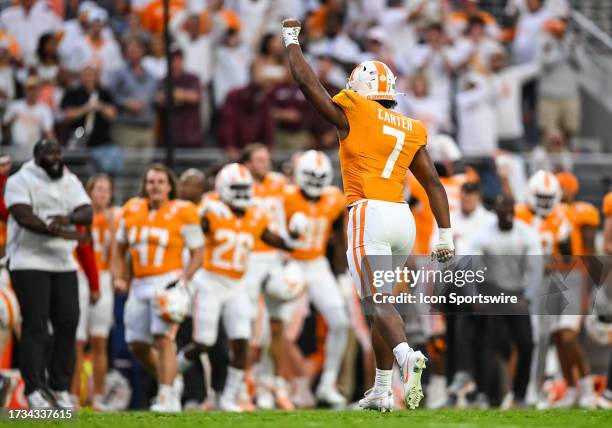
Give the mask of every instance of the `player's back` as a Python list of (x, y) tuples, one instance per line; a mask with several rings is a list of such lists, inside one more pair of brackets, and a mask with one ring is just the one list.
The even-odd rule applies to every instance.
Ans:
[(404, 180), (407, 170), (410, 166), (417, 151), (427, 143), (427, 132), (423, 124), (417, 120), (411, 119), (384, 107), (376, 101), (369, 100), (350, 90), (343, 90), (333, 98), (334, 103), (341, 107), (347, 118), (350, 128), (347, 137), (340, 142), (339, 153), (345, 194), (349, 205), (361, 199), (370, 199), (391, 202), (402, 202)]

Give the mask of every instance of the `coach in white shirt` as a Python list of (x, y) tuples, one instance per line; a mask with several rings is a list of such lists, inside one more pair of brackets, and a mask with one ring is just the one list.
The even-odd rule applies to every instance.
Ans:
[[(41, 140), (34, 146), (34, 159), (27, 162), (7, 180), (5, 191), (5, 202), (9, 210), (7, 255), (12, 284), (18, 299), (23, 317), (22, 332), (20, 340), (19, 367), (25, 383), (25, 393), (31, 408), (49, 408), (54, 404), (62, 408), (73, 407), (68, 390), (74, 364), (75, 338), (79, 314), (77, 266), (72, 253), (82, 235), (74, 229), (76, 225), (90, 225), (92, 218), (92, 210), (89, 197), (77, 177), (64, 167), (60, 144), (51, 140)], [(52, 323), (54, 339), (51, 355), (47, 355), (48, 321)], [(44, 367), (49, 362), (46, 376)], [(51, 397), (45, 390), (48, 386)]]
[(491, 212), (485, 209), (482, 204), (480, 184), (475, 182), (466, 182), (461, 186), (460, 199), (460, 209), (451, 213), (451, 224), (453, 224), (454, 238), (455, 246), (457, 255), (465, 255), (469, 254), (469, 241), (483, 228), (495, 222), (495, 215)]

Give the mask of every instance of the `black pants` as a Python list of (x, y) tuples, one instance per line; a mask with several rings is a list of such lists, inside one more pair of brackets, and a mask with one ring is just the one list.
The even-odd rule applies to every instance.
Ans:
[[(53, 390), (62, 391), (68, 390), (74, 365), (75, 351), (75, 338), (79, 317), (78, 285), (76, 272), (52, 272), (33, 270), (12, 270), (10, 273), (11, 281), (21, 308), (22, 316), (22, 333), (19, 345), (19, 368), (25, 383), (26, 396), (39, 388), (48, 387)], [(53, 341), (48, 354), (49, 329), (47, 324), (50, 320), (53, 328)], [(48, 382), (45, 381), (45, 366), (48, 362)]]
[(492, 318), (494, 324), (493, 331), (499, 332), (496, 338), (503, 339), (504, 343), (497, 342), (495, 346), (497, 350), (504, 354), (503, 350), (508, 344), (504, 339), (509, 339), (509, 341), (515, 348), (517, 352), (517, 366), (512, 388), (515, 400), (524, 400), (530, 376), (531, 363), (533, 350), (533, 342), (531, 321), (529, 315), (499, 315)]

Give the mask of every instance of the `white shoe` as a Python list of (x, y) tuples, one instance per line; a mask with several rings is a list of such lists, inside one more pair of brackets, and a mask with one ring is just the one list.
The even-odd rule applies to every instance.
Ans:
[(40, 390), (36, 390), (28, 395), (27, 399), (30, 409), (51, 409), (55, 406), (46, 398)]
[(181, 411), (181, 403), (179, 398), (175, 394), (171, 394), (166, 392), (159, 392), (153, 403), (150, 407), (150, 410), (156, 412), (173, 412), (173, 413)]
[(570, 408), (575, 407), (578, 403), (578, 396), (577, 392), (575, 388), (568, 388), (564, 396), (559, 400), (553, 403), (552, 406), (554, 408)]
[(409, 353), (405, 361), (400, 365), (400, 371), (404, 385), (404, 399), (406, 406), (410, 409), (416, 409), (424, 396), (421, 384), (421, 379), (422, 373), (426, 366), (427, 358), (419, 351), (414, 351)]
[(578, 405), (580, 408), (591, 409), (595, 409), (597, 406), (597, 395), (594, 389), (593, 381), (590, 375), (580, 380), (579, 385), (579, 392)]
[(257, 389), (256, 398), (256, 404), (257, 408), (264, 410), (271, 410), (275, 408), (275, 401), (274, 396), (271, 390), (268, 386), (259, 385)]
[(319, 385), (316, 392), (316, 398), (320, 401), (329, 405), (333, 407), (337, 407), (346, 406), (347, 402), (346, 398), (339, 392), (335, 386), (331, 386)]
[(612, 392), (608, 388), (604, 393), (604, 394), (597, 398), (597, 407), (601, 409), (605, 409), (609, 410), (612, 409)]
[(432, 375), (426, 389), (427, 393), (427, 408), (432, 409), (437, 409), (442, 408), (447, 401), (448, 398), (446, 388), (446, 377), (439, 375)]
[(226, 394), (222, 394), (219, 400), (219, 409), (223, 411), (230, 412), (243, 412), (243, 408), (234, 397), (231, 397)]
[(377, 410), (383, 412), (391, 412), (394, 407), (394, 398), (392, 389), (382, 390), (376, 388), (372, 388), (365, 392), (364, 398), (359, 401), (359, 408), (366, 410)]
[(316, 406), (315, 399), (310, 388), (309, 381), (305, 378), (299, 378), (293, 381), (293, 392), (291, 395), (291, 400), (294, 405), (298, 408), (312, 408)]
[(110, 410), (108, 405), (107, 404), (104, 399), (104, 396), (99, 394), (95, 394), (92, 400), (92, 409), (99, 412), (108, 411)]
[(76, 408), (77, 402), (77, 398), (72, 395), (67, 391), (51, 391), (57, 407), (64, 409), (72, 409)]

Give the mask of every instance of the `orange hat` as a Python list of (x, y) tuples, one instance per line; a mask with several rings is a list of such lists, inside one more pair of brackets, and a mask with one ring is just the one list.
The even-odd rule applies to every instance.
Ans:
[(579, 183), (577, 177), (573, 174), (566, 171), (556, 173), (556, 177), (558, 180), (560, 185), (563, 190), (574, 194), (578, 192), (579, 188)]

